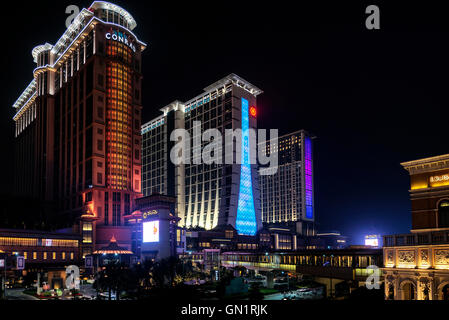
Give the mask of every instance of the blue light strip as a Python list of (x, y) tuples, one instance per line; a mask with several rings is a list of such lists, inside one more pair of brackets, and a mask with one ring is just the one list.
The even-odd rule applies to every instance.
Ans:
[(236, 223), (236, 228), (239, 234), (248, 235), (255, 235), (257, 232), (257, 226), (253, 195), (250, 159), (250, 150), (249, 127), (249, 108), (247, 99), (241, 98), (242, 120), (242, 141), (241, 164), (240, 182), (238, 203)]
[(142, 135), (164, 124), (165, 124), (164, 118), (149, 125), (147, 126), (149, 127), (144, 128), (141, 132)]

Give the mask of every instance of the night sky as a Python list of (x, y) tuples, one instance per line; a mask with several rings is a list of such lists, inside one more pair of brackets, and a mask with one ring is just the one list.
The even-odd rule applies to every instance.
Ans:
[[(344, 1), (332, 5), (323, 3), (293, 7), (290, 2), (232, 1), (219, 2), (219, 7), (211, 2), (186, 1), (178, 3), (165, 1), (114, 1), (131, 13), (138, 23), (134, 33), (150, 46), (143, 52), (144, 102), (143, 123), (160, 114), (158, 110), (175, 99), (186, 100), (200, 94), (204, 87), (233, 72), (265, 91), (258, 99), (258, 118), (260, 128), (278, 128), (282, 134), (305, 128), (315, 135), (315, 194), (316, 214), (320, 231), (337, 230), (352, 237), (354, 243), (361, 243), (363, 235), (370, 233), (386, 234), (408, 232), (411, 226), (410, 204), (408, 195), (409, 181), (407, 172), (400, 166), (400, 162), (448, 153), (448, 103), (449, 55), (447, 18), (443, 9), (435, 5), (419, 6), (405, 2), (395, 8), (380, 3), (381, 30), (373, 31), (365, 29), (366, 5)], [(31, 80), (34, 67), (31, 51), (35, 46), (48, 42), (54, 44), (65, 30), (65, 8), (72, 3), (87, 8), (92, 1), (43, 1), (7, 8), (2, 12), (11, 22), (2, 32), (2, 86), (1, 131), (4, 168), (12, 167), (13, 160), (13, 104)], [(3, 170), (0, 193), (10, 194), (13, 170)]]

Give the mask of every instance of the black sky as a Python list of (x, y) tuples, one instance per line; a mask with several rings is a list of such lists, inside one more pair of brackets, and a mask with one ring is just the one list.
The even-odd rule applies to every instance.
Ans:
[[(434, 4), (413, 5), (408, 2), (398, 3), (396, 7), (381, 3), (381, 31), (368, 31), (365, 27), (365, 8), (368, 3), (340, 1), (328, 4), (322, 2), (294, 7), (290, 2), (232, 1), (221, 2), (114, 1), (132, 14), (137, 22), (136, 35), (150, 45), (143, 55), (144, 91), (144, 122), (160, 114), (158, 109), (176, 99), (185, 100), (201, 93), (202, 88), (233, 72), (264, 90), (258, 101), (259, 127), (280, 129), (281, 134), (304, 128), (315, 134), (315, 201), (320, 230), (339, 230), (359, 243), (363, 234), (406, 232), (410, 229), (409, 181), (407, 173), (400, 167), (400, 162), (449, 152), (448, 144), (448, 30), (444, 9)], [(72, 3), (87, 8), (91, 1), (40, 1), (4, 9), (11, 22), (2, 35), (2, 101), (0, 129), (5, 151), (2, 161), (6, 167), (13, 164), (12, 144), (13, 139), (12, 104), (31, 80), (34, 67), (31, 55), (32, 47), (47, 42), (54, 44), (65, 29), (65, 8)], [(1, 180), (0, 191), (7, 195), (11, 188), (12, 170), (7, 170)]]

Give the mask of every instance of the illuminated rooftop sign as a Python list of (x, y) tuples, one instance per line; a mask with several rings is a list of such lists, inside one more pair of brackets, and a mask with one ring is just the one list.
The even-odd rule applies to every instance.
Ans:
[(438, 182), (442, 182), (449, 181), (449, 174), (445, 174), (445, 175), (438, 176), (434, 176), (430, 177), (430, 181), (431, 183)]
[(106, 39), (116, 41), (124, 44), (131, 48), (135, 53), (136, 51), (135, 42), (133, 38), (120, 31), (115, 30), (111, 30), (105, 35)]
[(435, 187), (448, 186), (449, 184), (449, 173), (443, 173), (443, 174), (431, 176), (429, 177), (429, 181), (430, 187)]

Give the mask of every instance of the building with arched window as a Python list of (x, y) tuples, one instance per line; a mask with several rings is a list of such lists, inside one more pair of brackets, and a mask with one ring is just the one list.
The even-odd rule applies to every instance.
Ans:
[(402, 300), (449, 300), (449, 154), (402, 163), (403, 167), (409, 172), (411, 184), (410, 191), (412, 218), (412, 229), (410, 234), (385, 236), (383, 252), (384, 259), (385, 295), (387, 299)]

